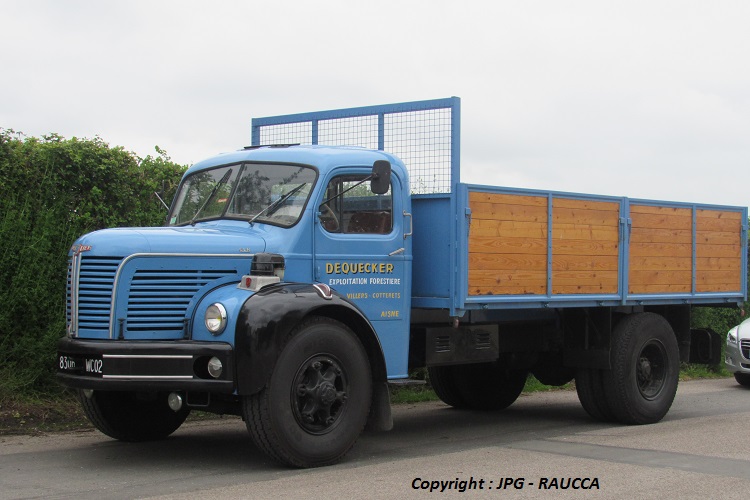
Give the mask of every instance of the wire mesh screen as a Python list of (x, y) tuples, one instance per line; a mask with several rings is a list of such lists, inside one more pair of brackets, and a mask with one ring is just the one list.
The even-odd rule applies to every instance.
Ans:
[(260, 145), (266, 145), (289, 144), (312, 144), (312, 122), (300, 122), (265, 126), (260, 129)]
[(385, 150), (398, 156), (406, 165), (410, 174), (410, 186), (412, 194), (438, 193), (446, 193), (451, 191), (451, 153), (452, 149), (451, 132), (451, 109), (441, 109), (396, 113), (385, 115)]
[(396, 104), (254, 119), (253, 124), (253, 146), (289, 143), (352, 146), (383, 150), (396, 155), (405, 163), (410, 175), (410, 189), (413, 194), (450, 193), (453, 182), (458, 182), (459, 106), (458, 97), (438, 100)]
[(318, 144), (326, 145), (356, 146), (371, 149), (378, 149), (378, 117), (370, 115), (347, 118), (324, 120), (319, 121), (318, 138)]

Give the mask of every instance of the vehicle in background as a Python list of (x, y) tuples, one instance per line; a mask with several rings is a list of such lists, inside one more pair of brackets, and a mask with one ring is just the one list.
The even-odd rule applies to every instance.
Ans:
[(740, 384), (744, 386), (750, 387), (750, 317), (728, 331), (726, 340), (725, 361), (725, 366), (728, 371), (733, 374), (736, 381)]

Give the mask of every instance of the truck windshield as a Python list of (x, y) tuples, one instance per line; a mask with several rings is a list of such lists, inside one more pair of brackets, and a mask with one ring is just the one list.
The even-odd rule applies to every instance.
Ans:
[(298, 221), (306, 204), (317, 175), (315, 169), (296, 165), (247, 164), (229, 165), (194, 173), (184, 180), (176, 197), (176, 201), (169, 216), (169, 226), (192, 224), (199, 221), (223, 218), (244, 219), (286, 227), (293, 225)]

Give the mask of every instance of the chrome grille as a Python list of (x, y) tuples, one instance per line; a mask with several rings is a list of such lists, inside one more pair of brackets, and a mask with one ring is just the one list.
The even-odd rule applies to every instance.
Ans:
[(73, 331), (80, 334), (83, 330), (94, 330), (104, 333), (109, 331), (109, 324), (114, 277), (121, 261), (120, 257), (91, 257), (84, 255), (74, 255), (69, 261), (67, 287), (67, 320)]
[(750, 359), (750, 340), (741, 340), (740, 342), (740, 346), (742, 354), (745, 359)]

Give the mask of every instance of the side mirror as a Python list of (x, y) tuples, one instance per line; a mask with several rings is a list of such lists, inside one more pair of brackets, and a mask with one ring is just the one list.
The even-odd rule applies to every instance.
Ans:
[(391, 166), (389, 162), (385, 160), (379, 160), (374, 163), (371, 177), (370, 188), (374, 194), (383, 194), (387, 193), (390, 187)]

